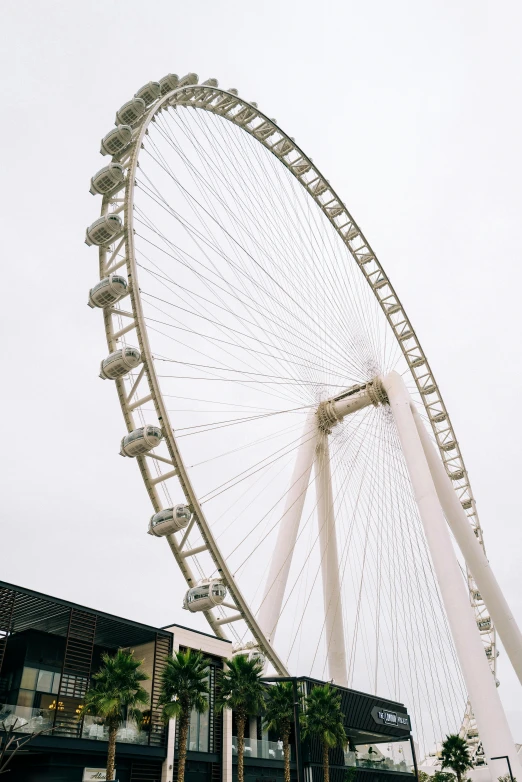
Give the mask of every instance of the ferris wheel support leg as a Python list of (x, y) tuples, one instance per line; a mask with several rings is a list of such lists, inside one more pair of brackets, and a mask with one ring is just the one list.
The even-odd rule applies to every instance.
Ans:
[(344, 636), (340, 578), (331, 475), (331, 466), (327, 432), (321, 431), (318, 436), (318, 442), (315, 461), (315, 469), (321, 564), (325, 625), (325, 633), (329, 675), (337, 685), (348, 687), (345, 641)]
[(446, 523), (411, 409), (411, 399), (402, 379), (395, 371), (382, 379), (396, 424), (403, 452), (410, 477), (449, 624), (470, 700), (493, 780), (505, 772), (503, 761), (492, 761), (491, 757), (508, 756), (515, 776), (522, 771), (507, 721), (484, 650)]
[(522, 634), (496, 579), (483, 548), (477, 539), (455, 492), (449, 478), (418, 413), (414, 409), (414, 417), (438, 496), (448, 523), (470, 570), (474, 580), (496, 628), (519, 680), (522, 684)]
[(307, 416), (298, 451), (284, 510), (279, 527), (278, 535), (266, 583), (258, 621), (263, 632), (273, 643), (277, 629), (294, 550), (316, 450), (318, 429), (316, 411), (312, 410)]

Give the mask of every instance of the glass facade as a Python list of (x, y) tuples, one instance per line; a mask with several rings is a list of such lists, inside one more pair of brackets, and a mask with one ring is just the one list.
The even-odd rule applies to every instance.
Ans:
[(209, 712), (208, 710), (203, 713), (199, 713), (193, 710), (191, 714), (187, 743), (187, 750), (201, 752), (209, 752)]
[(345, 765), (352, 767), (375, 769), (389, 772), (414, 773), (414, 765), (410, 741), (388, 741), (383, 741), (368, 743), (356, 743), (352, 745), (352, 750), (344, 752)]
[[(261, 740), (246, 738), (244, 740), (244, 753), (245, 758), (261, 758), (267, 760), (275, 760), (284, 761), (283, 746), (283, 742), (280, 740), (277, 741)], [(238, 753), (237, 744), (237, 736), (232, 736), (232, 753), (235, 757)], [(291, 760), (293, 760), (293, 750), (290, 746)]]
[(28, 708), (37, 707), (50, 708), (52, 700), (43, 696), (50, 694), (57, 694), (60, 682), (60, 673), (54, 671), (32, 667), (25, 666), (22, 672), (16, 705), (22, 707)]

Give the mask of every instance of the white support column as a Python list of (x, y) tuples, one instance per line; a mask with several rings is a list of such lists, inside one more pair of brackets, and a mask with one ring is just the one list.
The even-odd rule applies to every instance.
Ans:
[(233, 767), (232, 758), (232, 711), (229, 709), (223, 709), (223, 734), (222, 757), (222, 782), (232, 782)]
[(257, 757), (258, 755), (257, 748), (258, 750), (257, 737), (257, 717), (252, 717), (252, 715), (249, 719), (249, 732), (251, 752), (250, 755), (252, 757)]
[(298, 450), (293, 474), (287, 495), (285, 508), (279, 527), (278, 535), (265, 588), (263, 600), (259, 613), (259, 624), (264, 633), (273, 643), (282, 606), (294, 549), (297, 537), (315, 452), (317, 437), (317, 421), (315, 409), (308, 414)]
[[(176, 719), (174, 718), (169, 721), (167, 727), (167, 755), (162, 765), (162, 771), (161, 782), (173, 782), (174, 769), (175, 749), (176, 723)], [(174, 636), (173, 649), (173, 653), (179, 650), (179, 644)]]
[(518, 776), (522, 771), (507, 721), (482, 644), (443, 513), (437, 495), (412, 412), (409, 394), (400, 375), (394, 371), (382, 380), (397, 427), (399, 436), (431, 556), (460, 664), (490, 770), (492, 780), (505, 772), (504, 760), (490, 761), (493, 756), (509, 756), (514, 776)]
[(414, 417), (427, 461), (433, 478), (438, 496), (448, 523), (463, 555), (479, 591), (497, 630), (519, 680), (522, 684), (522, 634), (496, 579), (483, 549), (475, 535), (443, 465), (417, 411), (413, 409)]
[(331, 473), (330, 457), (327, 432), (321, 431), (318, 436), (315, 465), (317, 501), (323, 594), (325, 630), (329, 676), (340, 686), (348, 687), (345, 642), (344, 635), (339, 567)]

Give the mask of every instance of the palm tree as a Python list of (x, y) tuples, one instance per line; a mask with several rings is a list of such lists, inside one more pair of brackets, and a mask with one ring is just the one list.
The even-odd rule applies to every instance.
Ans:
[(341, 695), (328, 684), (320, 686), (315, 686), (305, 700), (305, 714), (301, 717), (304, 737), (314, 736), (321, 741), (323, 749), (323, 762), (324, 782), (329, 782), (329, 749), (337, 747), (345, 747), (348, 741), (345, 731), (343, 714), (341, 710)]
[(294, 722), (294, 694), (292, 682), (279, 682), (274, 685), (269, 687), (266, 692), (266, 697), (264, 723), (265, 729), (276, 732), (282, 738), (283, 744), (284, 770), (285, 782), (290, 782), (290, 746), (289, 741), (292, 723)]
[(134, 658), (131, 651), (119, 650), (112, 658), (107, 652), (102, 655), (103, 666), (93, 675), (94, 685), (86, 692), (83, 713), (100, 717), (109, 728), (106, 773), (106, 780), (114, 780), (116, 734), (119, 726), (128, 719), (135, 720), (140, 726), (142, 718), (142, 711), (137, 707), (147, 705), (149, 698), (148, 693), (140, 684), (150, 677), (140, 669), (142, 663)]
[(179, 730), (177, 782), (183, 782), (184, 778), (187, 752), (187, 742), (190, 717), (192, 710), (202, 713), (208, 708), (208, 663), (201, 652), (188, 649), (184, 651), (176, 651), (172, 657), (168, 657), (162, 675), (162, 686), (158, 704), (163, 707), (163, 719), (167, 721), (175, 717), (178, 719)]
[(264, 709), (265, 686), (261, 679), (263, 668), (263, 662), (257, 658), (249, 659), (247, 655), (239, 654), (227, 662), (227, 670), (223, 672), (220, 678), (220, 692), (216, 700), (216, 709), (228, 708), (235, 712), (237, 726), (238, 782), (244, 782), (244, 733), (247, 718), (262, 713)]
[(473, 767), (469, 753), (469, 749), (466, 741), (457, 734), (449, 734), (446, 738), (442, 745), (441, 764), (442, 769), (448, 768), (454, 771), (457, 778), (457, 782), (462, 782), (462, 775), (469, 769)]

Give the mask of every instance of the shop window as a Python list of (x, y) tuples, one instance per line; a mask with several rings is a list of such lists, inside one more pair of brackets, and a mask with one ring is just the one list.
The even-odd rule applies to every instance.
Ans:
[(414, 773), (413, 758), (409, 741), (385, 741), (381, 738), (378, 742), (368, 743), (361, 743), (351, 740), (349, 746), (344, 754), (346, 765), (367, 768), (380, 769), (386, 771), (394, 771), (404, 773)]
[(37, 684), (36, 689), (40, 692), (50, 693), (52, 689), (53, 677), (54, 676), (53, 672), (44, 670), (40, 670), (38, 674)]
[(189, 751), (204, 752), (209, 752), (209, 712), (199, 713), (194, 710), (191, 714), (187, 742), (187, 748)]
[(57, 694), (59, 689), (60, 677), (59, 673), (47, 670), (28, 667), (24, 667), (21, 682), (21, 688), (40, 692)]
[(29, 667), (24, 667), (22, 675), (21, 684), (21, 688), (29, 690), (36, 690), (36, 684), (39, 671), (37, 669)]
[(30, 690), (20, 689), (18, 694), (17, 705), (23, 707), (27, 707), (32, 708), (33, 704), (34, 696), (34, 691)]

